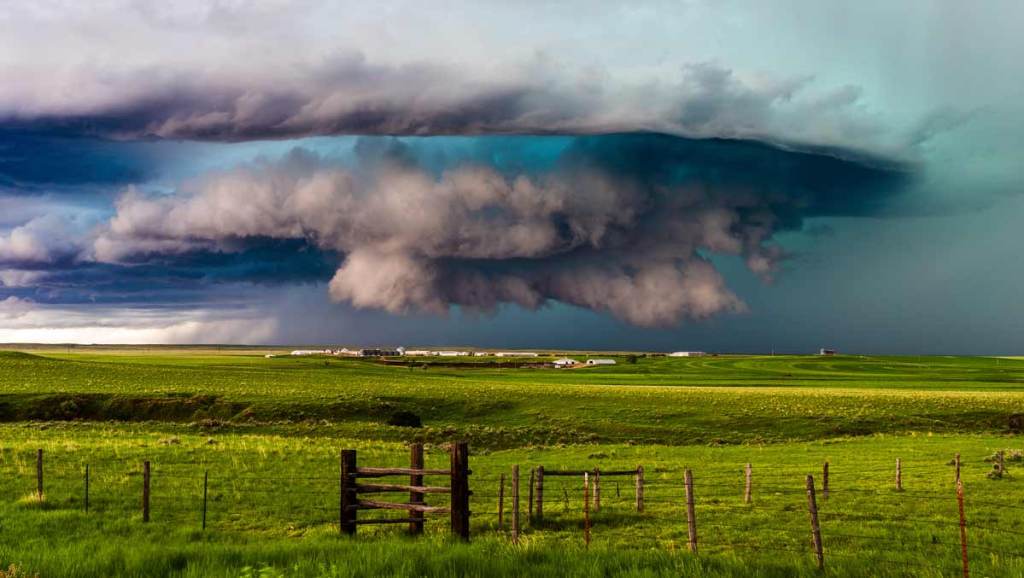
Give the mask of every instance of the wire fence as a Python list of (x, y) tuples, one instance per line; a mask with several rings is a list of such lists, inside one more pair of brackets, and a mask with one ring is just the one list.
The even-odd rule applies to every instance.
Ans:
[[(899, 464), (808, 464), (806, 468), (740, 464), (692, 471), (692, 489), (687, 491), (685, 467), (639, 467), (633, 475), (602, 476), (595, 467), (584, 476), (540, 475), (538, 466), (520, 465), (518, 492), (519, 514), (513, 512), (515, 493), (508, 467), (475, 468), (469, 477), (473, 533), (503, 536), (513, 541), (551, 533), (578, 537), (580, 543), (605, 541), (616, 546), (648, 534), (655, 543), (688, 548), (701, 555), (766, 555), (774, 553), (830, 560), (858, 559), (906, 570), (910, 576), (924, 569), (944, 576), (965, 572), (964, 529), (969, 563), (995, 575), (1008, 568), (1024, 570), (1024, 499), (1002, 482), (1013, 478), (1003, 463), (994, 481), (973, 461), (970, 468), (946, 463), (905, 463)], [(75, 452), (15, 453), (5, 450), (0, 466), (0, 493), (37, 509), (78, 509), (90, 516), (110, 516), (142, 521), (147, 511), (148, 523), (181, 526), (207, 531), (323, 527), (341, 529), (341, 477), (337, 468), (306, 468), (294, 476), (274, 460), (202, 466), (185, 460), (152, 463), (147, 477), (143, 465), (118, 458), (91, 455), (85, 462)], [(448, 531), (445, 515), (426, 515), (427, 523), (439, 533)], [(444, 507), (450, 496), (426, 494), (424, 504)], [(964, 482), (964, 518), (959, 515), (957, 471)], [(378, 534), (402, 531), (392, 526), (372, 529)], [(391, 512), (384, 511), (367, 521), (387, 520)], [(448, 467), (435, 456), (429, 467)]]

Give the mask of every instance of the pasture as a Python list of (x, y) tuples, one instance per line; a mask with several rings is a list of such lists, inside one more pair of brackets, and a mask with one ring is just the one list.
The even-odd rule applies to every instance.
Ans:
[[(265, 350), (209, 349), (112, 350), (79, 348), (0, 353), (0, 561), (30, 576), (265, 576), (465, 575), (784, 576), (817, 574), (808, 525), (805, 475), (821, 480), (822, 462), (830, 462), (830, 497), (819, 499), (827, 575), (950, 576), (960, 572), (960, 539), (951, 458), (962, 453), (972, 569), (978, 576), (1024, 576), (1024, 558), (1016, 556), (1024, 531), (1024, 497), (1012, 451), (1024, 446), (1009, 428), (1009, 416), (1024, 412), (1024, 361), (992, 358), (798, 357), (639, 358), (636, 364), (568, 370), (485, 367), (388, 367), (362, 360), (263, 357)], [(338, 536), (338, 453), (350, 447), (365, 465), (408, 466), (407, 442), (427, 443), (427, 467), (447, 467), (443, 443), (465, 439), (471, 446), (472, 542), (462, 545), (450, 539), (445, 517), (429, 521), (423, 538), (406, 538), (403, 526), (361, 526), (355, 539)], [(527, 521), (525, 482), (521, 488), (524, 532), (517, 546), (508, 537), (509, 486), (505, 486), (505, 528), (497, 528), (498, 481), (516, 463), (523, 470), (645, 467), (645, 511), (635, 511), (632, 479), (603, 480), (601, 510), (593, 514), (592, 544), (583, 548), (581, 478), (550, 478), (542, 523)], [(694, 471), (700, 554), (689, 554), (682, 479), (685, 467)], [(152, 462), (152, 521), (142, 524), (140, 512), (141, 462)], [(45, 450), (45, 499), (35, 496), (35, 450)], [(421, 429), (387, 425), (397, 412), (411, 412), (423, 420)], [(992, 480), (992, 454), (1008, 450), (1007, 475)], [(743, 465), (753, 463), (753, 500), (743, 503)], [(208, 527), (201, 529), (203, 474), (209, 475)], [(90, 467), (90, 509), (84, 510), (84, 466)], [(903, 461), (903, 491), (893, 485), (895, 459)]]

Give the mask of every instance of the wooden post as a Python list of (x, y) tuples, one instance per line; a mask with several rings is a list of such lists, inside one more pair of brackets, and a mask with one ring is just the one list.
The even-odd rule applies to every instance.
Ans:
[(829, 496), (829, 462), (825, 461), (823, 465), (822, 494), (824, 499), (828, 500)]
[(203, 494), (202, 511), (202, 530), (205, 531), (207, 526), (208, 498), (208, 470), (204, 472)]
[(356, 523), (357, 515), (356, 507), (358, 498), (353, 475), (357, 468), (357, 455), (356, 450), (342, 450), (340, 461), (339, 490), (340, 501), (339, 516), (339, 532), (348, 535), (355, 535), (357, 527)]
[(747, 463), (745, 467), (745, 483), (744, 502), (748, 504), (752, 502), (752, 463)]
[(87, 514), (89, 510), (89, 496), (90, 474), (90, 468), (89, 464), (85, 464), (84, 489), (84, 510)]
[(997, 458), (998, 476), (1001, 477), (1005, 474), (1005, 465), (1004, 460), (1005, 454), (1005, 450), (999, 450), (997, 453)]
[(498, 498), (498, 527), (499, 531), (503, 530), (504, 502), (504, 495), (505, 475), (503, 472), (500, 476)]
[(695, 504), (692, 472), (688, 467), (684, 474), (684, 480), (686, 503), (686, 512), (688, 528), (688, 546), (691, 553), (697, 554), (697, 530), (695, 514)]
[(468, 541), (470, 536), (469, 519), (470, 518), (468, 476), (469, 468), (468, 457), (468, 444), (464, 442), (457, 442), (451, 445), (451, 526), (452, 532), (463, 540)]
[(642, 465), (638, 465), (637, 468), (635, 478), (635, 492), (636, 508), (637, 512), (644, 512), (644, 471)]
[(534, 497), (535, 477), (536, 469), (531, 467), (528, 491), (528, 520), (532, 525), (534, 514)]
[(807, 475), (806, 480), (806, 485), (808, 501), (808, 505), (812, 535), (812, 541), (819, 571), (824, 569), (824, 561), (822, 544), (815, 493), (813, 475)]
[(518, 464), (512, 466), (512, 537), (513, 543), (518, 544), (519, 540), (520, 526), (520, 520), (519, 485), (520, 477)]
[(142, 505), (143, 511), (143, 522), (150, 522), (150, 492), (151, 470), (149, 461), (144, 461), (143, 468), (143, 501)]
[(959, 483), (961, 479), (961, 462), (960, 455), (961, 454), (957, 453), (954, 460), (955, 464), (955, 475), (954, 482)]
[(536, 469), (536, 494), (535, 515), (538, 522), (543, 522), (543, 501), (544, 479), (544, 467), (539, 465)]
[(37, 452), (36, 468), (37, 488), (36, 494), (39, 501), (43, 500), (44, 494), (43, 465), (43, 449), (38, 449)]
[(589, 473), (584, 472), (584, 537), (585, 547), (589, 548), (591, 536), (590, 521), (590, 480)]
[(964, 493), (962, 481), (958, 479), (956, 487), (959, 515), (959, 522), (961, 545), (962, 567), (963, 578), (969, 578), (969, 565), (968, 556), (967, 533), (967, 525), (964, 506)]
[(600, 470), (595, 467), (593, 479), (593, 511), (596, 513), (600, 511), (601, 504), (600, 481)]
[[(424, 448), (422, 443), (415, 443), (410, 445), (410, 469), (424, 469)], [(424, 513), (413, 511), (409, 513), (409, 517), (412, 521), (409, 522), (409, 533), (415, 535), (422, 534), (424, 529)], [(422, 504), (426, 501), (424, 493), (411, 491), (409, 495), (409, 502), (412, 504)], [(424, 477), (413, 473), (410, 477), (410, 485), (415, 486), (424, 486)]]
[(896, 462), (896, 491), (902, 491), (902, 468), (901, 459), (897, 457)]

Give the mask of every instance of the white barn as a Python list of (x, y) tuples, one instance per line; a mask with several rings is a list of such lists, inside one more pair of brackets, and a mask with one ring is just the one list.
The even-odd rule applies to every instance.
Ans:
[(670, 357), (702, 357), (708, 355), (702, 351), (677, 351), (669, 354)]
[(589, 366), (604, 365), (615, 365), (616, 361), (613, 359), (589, 359), (585, 362)]
[(561, 368), (572, 367), (578, 364), (578, 362), (570, 358), (564, 357), (553, 361), (552, 365), (557, 368)]
[(538, 357), (538, 354), (534, 352), (499, 352), (494, 355), (497, 357), (530, 357), (528, 358)]

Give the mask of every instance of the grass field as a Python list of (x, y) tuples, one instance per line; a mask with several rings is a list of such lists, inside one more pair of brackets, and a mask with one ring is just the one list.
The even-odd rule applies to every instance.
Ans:
[[(1017, 556), (1024, 533), (1024, 489), (1014, 474), (1024, 463), (1008, 462), (1009, 476), (990, 480), (992, 452), (1024, 447), (1007, 426), (1011, 415), (1024, 412), (1024, 360), (987, 358), (797, 357), (644, 358), (610, 367), (564, 370), (481, 367), (388, 367), (361, 360), (264, 358), (262, 349), (89, 349), (0, 352), (0, 566), (15, 565), (29, 576), (408, 576), (595, 576), (815, 576), (803, 479), (830, 461), (831, 496), (819, 501), (828, 575), (948, 576), (959, 572), (959, 530), (950, 457), (963, 454), (972, 572), (979, 576), (1024, 576), (1024, 558)], [(407, 466), (407, 441), (428, 443), (428, 468), (447, 464), (442, 443), (463, 438), (471, 443), (473, 540), (469, 545), (452, 543), (444, 518), (429, 523), (423, 539), (408, 539), (397, 526), (361, 527), (355, 540), (338, 536), (338, 451), (357, 448), (362, 465)], [(526, 525), (523, 543), (514, 547), (496, 525), (498, 478), (517, 462), (522, 467), (619, 469), (644, 465), (647, 480), (645, 512), (634, 511), (632, 479), (606, 479), (589, 551), (581, 545), (582, 480), (549, 478), (544, 524)], [(694, 471), (700, 543), (699, 556), (688, 554), (681, 477), (686, 466)], [(141, 461), (153, 462), (153, 522), (140, 522)], [(46, 455), (45, 500), (34, 498), (36, 448)], [(743, 463), (754, 466), (754, 503), (742, 503)], [(415, 412), (423, 428), (388, 426), (397, 411)], [(201, 531), (202, 477), (210, 476), (208, 530)], [(894, 459), (904, 462), (904, 492), (894, 491)], [(90, 466), (90, 512), (83, 512), (84, 465)]]

